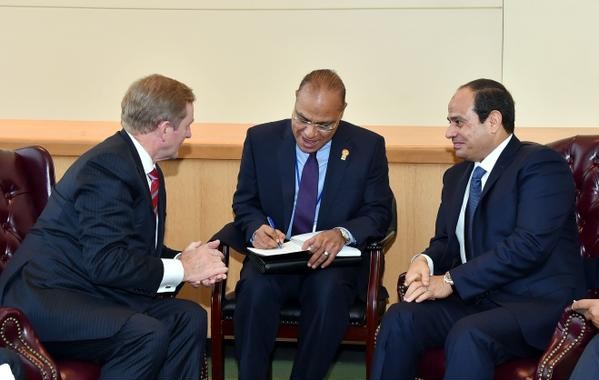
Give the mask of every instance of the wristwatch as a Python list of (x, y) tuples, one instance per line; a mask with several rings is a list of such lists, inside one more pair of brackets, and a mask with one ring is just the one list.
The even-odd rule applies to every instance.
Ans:
[(349, 244), (351, 242), (351, 238), (348, 231), (342, 228), (338, 227), (335, 228), (340, 232), (342, 237), (345, 241), (345, 245)]
[(452, 287), (453, 290), (454, 288), (454, 281), (452, 279), (449, 271), (448, 271), (444, 274), (443, 279), (443, 281)]

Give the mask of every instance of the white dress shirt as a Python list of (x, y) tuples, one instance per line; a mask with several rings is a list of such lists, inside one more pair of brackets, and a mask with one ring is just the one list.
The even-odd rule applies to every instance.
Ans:
[[(159, 287), (157, 293), (171, 292), (175, 291), (176, 287), (183, 281), (184, 275), (184, 269), (181, 261), (177, 259), (178, 255), (173, 259), (168, 259), (162, 258), (163, 265), (164, 269), (163, 273), (163, 277)], [(135, 137), (127, 132), (133, 143), (141, 160), (146, 177), (148, 188), (151, 189), (151, 181), (147, 174), (155, 169), (155, 165), (150, 156), (143, 146), (139, 143)], [(157, 244), (158, 228), (158, 217), (156, 214), (155, 246)]]

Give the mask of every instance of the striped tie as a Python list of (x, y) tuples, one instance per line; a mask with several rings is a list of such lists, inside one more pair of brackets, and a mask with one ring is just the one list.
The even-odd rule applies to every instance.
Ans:
[(157, 170), (154, 168), (149, 174), (148, 172), (148, 176), (151, 181), (150, 189), (152, 200), (152, 205), (155, 215), (158, 215), (158, 198), (160, 183), (159, 176)]
[(473, 216), (480, 200), (482, 191), (482, 178), (487, 171), (480, 166), (477, 166), (472, 174), (466, 210), (465, 214), (466, 218), (465, 232), (466, 250), (466, 256), (468, 260), (472, 259), (474, 255), (472, 251)]

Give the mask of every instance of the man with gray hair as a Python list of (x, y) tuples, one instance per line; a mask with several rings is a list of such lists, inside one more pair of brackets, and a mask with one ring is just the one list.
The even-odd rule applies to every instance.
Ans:
[(122, 102), (122, 129), (78, 158), (56, 185), (45, 209), (0, 277), (0, 305), (22, 308), (52, 357), (100, 361), (102, 379), (199, 379), (205, 345), (207, 317), (205, 310), (193, 302), (162, 296), (172, 294), (182, 282), (207, 286), (225, 278), (227, 269), (218, 250), (218, 241), (205, 244), (193, 241), (182, 253), (164, 246), (166, 199), (164, 176), (156, 162), (176, 157), (182, 142), (191, 136), (194, 95), (190, 88), (176, 80), (159, 75), (151, 75), (132, 83)]

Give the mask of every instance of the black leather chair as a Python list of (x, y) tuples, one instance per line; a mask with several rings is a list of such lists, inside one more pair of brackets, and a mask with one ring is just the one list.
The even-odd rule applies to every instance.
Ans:
[[(374, 350), (376, 332), (382, 315), (385, 311), (388, 300), (388, 293), (382, 285), (382, 278), (384, 263), (384, 255), (394, 241), (397, 227), (396, 205), (393, 199), (392, 214), (392, 222), (386, 235), (382, 240), (368, 245), (365, 250), (366, 256), (370, 256), (369, 277), (366, 302), (357, 299), (350, 311), (350, 324), (344, 337), (344, 341), (351, 342), (360, 342), (366, 345), (366, 379), (369, 373), (371, 360)], [(233, 317), (235, 309), (235, 296), (234, 292), (225, 295), (226, 281), (215, 285), (212, 293), (211, 310), (211, 346), (212, 380), (224, 380), (224, 338), (233, 339), (234, 329)], [(243, 234), (231, 222), (222, 228), (213, 238), (221, 241), (220, 248), (225, 257), (225, 264), (229, 264), (230, 248), (240, 253), (246, 252)], [(281, 312), (281, 321), (276, 338), (289, 339), (298, 339), (298, 325), (300, 313), (300, 307), (297, 302), (284, 306)]]

